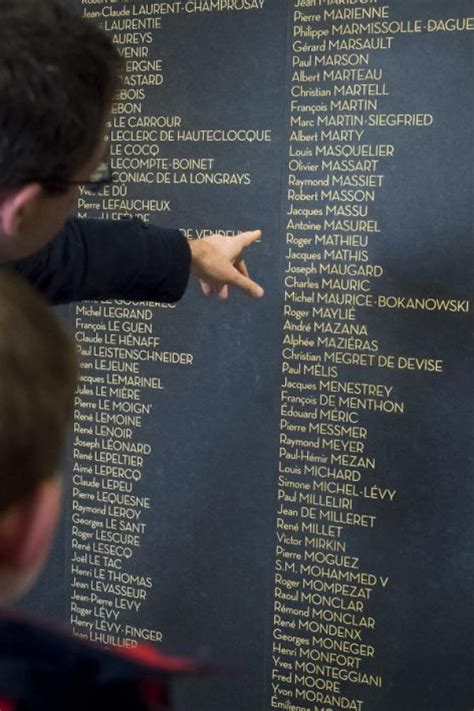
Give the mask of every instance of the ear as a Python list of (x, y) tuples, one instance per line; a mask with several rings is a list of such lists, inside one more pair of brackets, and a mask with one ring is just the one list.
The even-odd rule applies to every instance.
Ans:
[(62, 490), (62, 484), (59, 477), (54, 477), (40, 484), (33, 494), (13, 505), (0, 519), (0, 566), (21, 573), (41, 566), (49, 551), (59, 514)]
[(42, 188), (40, 184), (36, 183), (32, 183), (8, 192), (4, 197), (0, 204), (0, 219), (1, 231), (8, 237), (14, 237), (21, 233), (23, 224), (34, 210), (35, 205), (37, 201), (42, 193)]

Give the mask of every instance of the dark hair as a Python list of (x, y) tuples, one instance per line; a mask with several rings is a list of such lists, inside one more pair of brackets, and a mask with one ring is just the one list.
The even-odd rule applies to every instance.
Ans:
[(47, 186), (64, 189), (64, 184), (92, 155), (100, 137), (99, 133), (108, 109), (119, 86), (119, 77), (122, 65), (120, 55), (105, 32), (70, 9), (60, 0), (0, 0), (0, 187), (14, 187), (37, 180)]
[(75, 344), (66, 334), (59, 321), (42, 296), (20, 277), (4, 268), (0, 269), (0, 515), (11, 506), (32, 493), (40, 482), (54, 475), (59, 462), (67, 427), (72, 416), (77, 370), (77, 358)]

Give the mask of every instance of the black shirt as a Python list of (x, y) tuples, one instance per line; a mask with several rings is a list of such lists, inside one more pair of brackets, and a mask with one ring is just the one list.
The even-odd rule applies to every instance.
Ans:
[(44, 294), (51, 303), (57, 304), (83, 300), (94, 300), (120, 298), (125, 300), (174, 302), (181, 298), (187, 286), (190, 271), (191, 255), (187, 239), (177, 230), (149, 226), (134, 218), (115, 221), (70, 218), (53, 240), (32, 256), (10, 264)]

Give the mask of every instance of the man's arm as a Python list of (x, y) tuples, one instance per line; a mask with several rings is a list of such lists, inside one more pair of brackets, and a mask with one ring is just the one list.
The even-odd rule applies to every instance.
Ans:
[(177, 230), (166, 229), (146, 225), (138, 220), (128, 219), (113, 221), (71, 218), (49, 244), (32, 256), (10, 265), (22, 274), (54, 304), (66, 303), (73, 301), (119, 298), (129, 300), (146, 300), (173, 302), (181, 298), (187, 286), (191, 264), (191, 252), (187, 239)]
[(245, 249), (262, 235), (260, 231), (246, 232), (233, 237), (216, 235), (190, 242), (177, 230), (160, 228), (131, 219), (113, 221), (71, 218), (51, 242), (38, 252), (27, 258), (10, 264), (33, 284), (55, 305), (74, 301), (118, 298), (137, 301), (144, 300), (174, 302), (183, 296), (191, 272), (200, 279), (204, 294), (227, 298), (229, 284), (254, 297), (263, 296), (263, 289), (250, 279), (242, 255)]

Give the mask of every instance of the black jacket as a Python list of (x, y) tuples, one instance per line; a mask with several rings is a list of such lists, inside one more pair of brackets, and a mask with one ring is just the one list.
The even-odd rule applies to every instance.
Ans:
[(178, 301), (185, 291), (189, 277), (191, 255), (187, 239), (177, 230), (166, 229), (146, 225), (134, 218), (115, 221), (71, 218), (51, 242), (34, 255), (10, 265), (23, 275), (46, 296), (51, 303), (57, 304), (83, 300), (119, 299), (170, 302)]
[(31, 621), (0, 614), (0, 709), (19, 711), (162, 711), (170, 709), (170, 682), (173, 677), (197, 671), (196, 665), (184, 659), (166, 657), (148, 646), (113, 651), (73, 638), (66, 633)]

